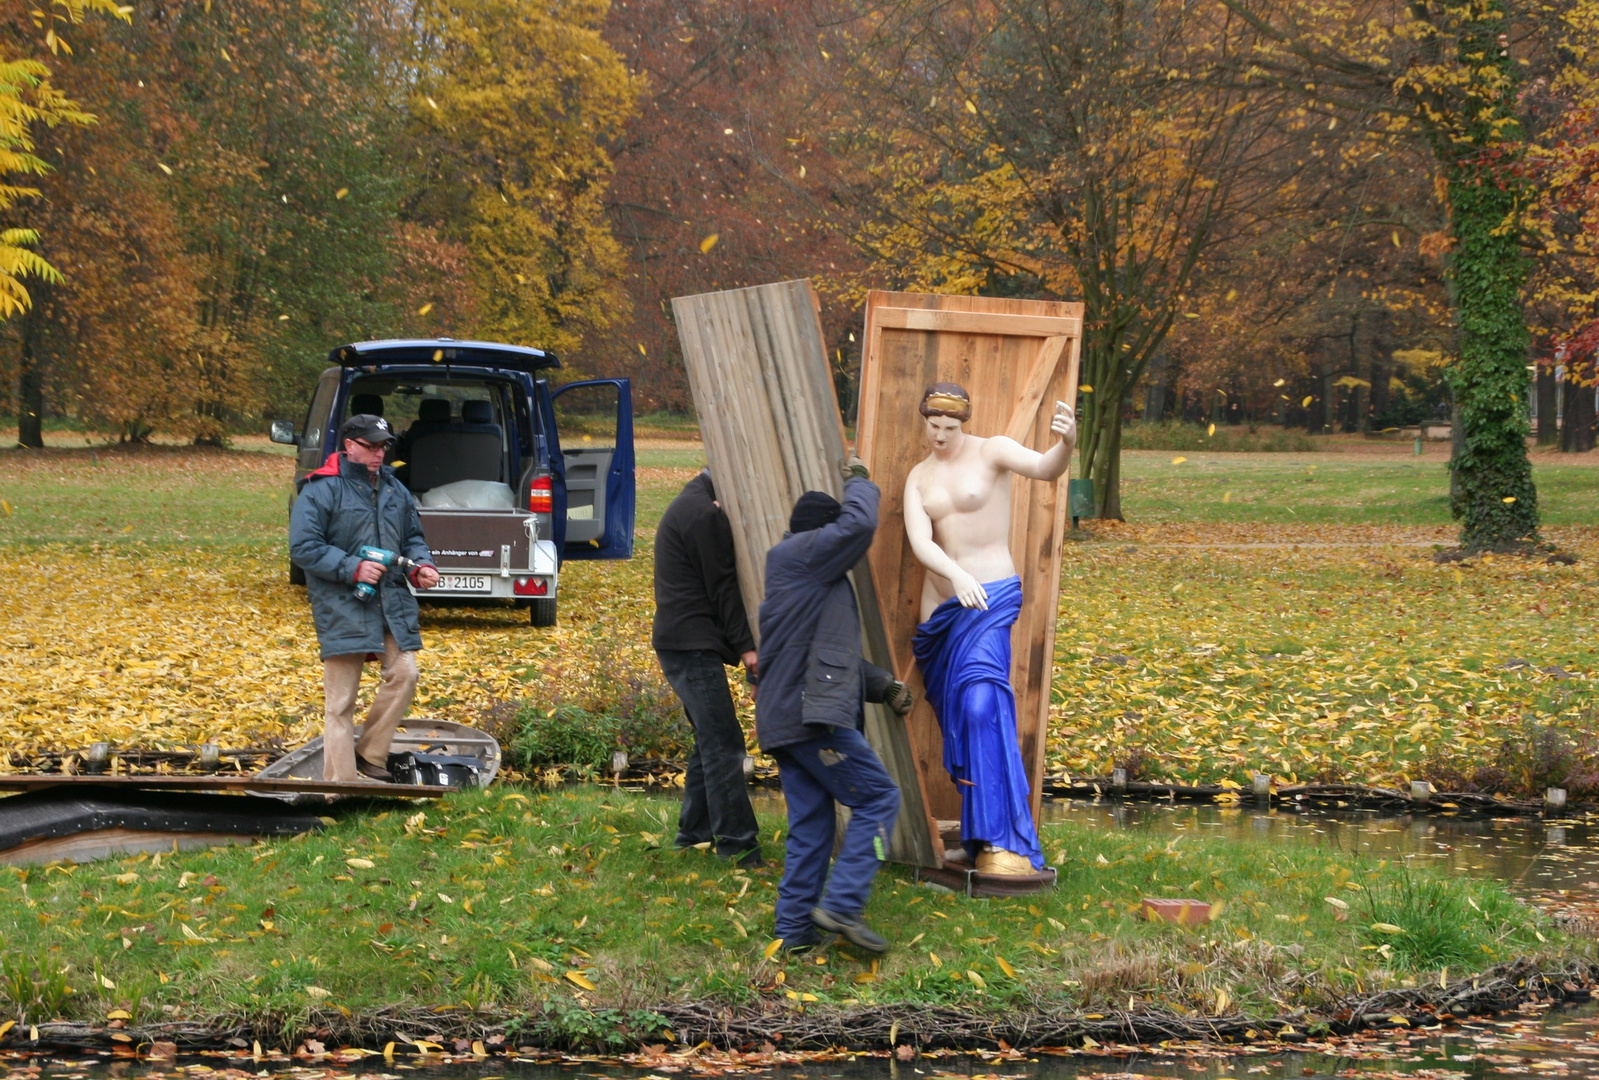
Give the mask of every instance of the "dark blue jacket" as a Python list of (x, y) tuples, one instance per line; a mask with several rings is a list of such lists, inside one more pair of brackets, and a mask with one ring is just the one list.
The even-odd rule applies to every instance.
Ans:
[(403, 651), (421, 650), (418, 604), (399, 569), (389, 569), (378, 586), (378, 596), (364, 602), (354, 597), (354, 575), (361, 560), (355, 554), (361, 546), (369, 544), (399, 553), (419, 563), (433, 564), (413, 497), (388, 466), (382, 466), (375, 487), (368, 468), (349, 462), (342, 454), (332, 454), (321, 468), (309, 475), (292, 508), (290, 526), (290, 552), (293, 562), (307, 572), (307, 588), (322, 658), (361, 653), (383, 653), (385, 627)]
[(870, 548), (876, 527), (879, 490), (870, 480), (855, 478), (845, 483), (842, 516), (823, 528), (785, 536), (767, 555), (764, 599), (760, 607), (759, 681), (756, 708), (757, 738), (765, 752), (821, 736), (831, 727), (860, 727), (863, 722), (862, 700), (881, 701), (892, 675), (863, 661), (858, 610), (848, 573)]

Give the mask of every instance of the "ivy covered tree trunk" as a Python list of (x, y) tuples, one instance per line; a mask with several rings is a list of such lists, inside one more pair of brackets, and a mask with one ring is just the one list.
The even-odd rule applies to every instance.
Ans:
[(1507, 43), (1510, 26), (1501, 3), (1472, 4), (1478, 13), (1459, 38), (1459, 60), (1481, 80), (1468, 100), (1481, 107), (1470, 113), (1461, 138), (1442, 143), (1454, 244), (1449, 270), (1456, 302), (1459, 358), (1448, 374), (1463, 436), (1449, 466), (1453, 471), (1451, 512), (1462, 523), (1460, 545), (1471, 550), (1491, 549), (1536, 537), (1540, 522), (1525, 440), (1530, 431), (1527, 400), (1530, 383), (1527, 367), (1530, 339), (1522, 300), (1528, 269), (1521, 247), (1518, 220), (1523, 189), (1512, 168), (1518, 159), (1513, 110), (1514, 70)]

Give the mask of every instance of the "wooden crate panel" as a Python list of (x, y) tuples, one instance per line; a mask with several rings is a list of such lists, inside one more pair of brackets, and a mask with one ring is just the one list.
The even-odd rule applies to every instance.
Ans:
[[(903, 528), (903, 488), (908, 471), (928, 453), (917, 408), (926, 386), (939, 381), (959, 382), (971, 393), (973, 414), (964, 429), (978, 436), (1005, 434), (1034, 449), (1045, 450), (1053, 437), (1049, 430), (1055, 400), (1075, 403), (1082, 306), (1069, 303), (877, 292), (868, 296), (857, 449), (885, 493), (879, 529), (870, 557), (894, 670), (915, 687), (919, 700), (907, 726), (931, 817), (958, 818), (960, 795), (942, 766), (942, 739), (909, 648), (919, 618), (924, 570), (914, 557)], [(1062, 548), (1067, 505), (1065, 474), (1054, 484), (1013, 477), (1011, 549), (1024, 590), (1023, 610), (1013, 632), (1013, 671), (1022, 757), (1029, 770), (1035, 818), (1040, 804)]]

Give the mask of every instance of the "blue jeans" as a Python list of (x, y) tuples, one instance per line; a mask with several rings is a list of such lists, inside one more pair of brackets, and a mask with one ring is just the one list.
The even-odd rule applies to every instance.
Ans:
[(716, 853), (725, 858), (737, 858), (759, 852), (758, 825), (748, 793), (748, 784), (743, 769), (746, 752), (745, 737), (734, 708), (724, 666), (717, 653), (705, 650), (657, 650), (658, 660), (667, 679), (681, 701), (694, 732), (694, 747), (688, 762), (676, 841), (679, 847), (714, 841)]
[[(816, 933), (809, 914), (818, 904), (834, 914), (857, 919), (865, 908), (873, 880), (899, 811), (901, 793), (862, 734), (855, 729), (837, 728), (813, 739), (774, 750), (788, 811), (789, 826), (784, 873), (779, 886), (775, 922), (775, 935), (792, 943), (807, 940)], [(835, 839), (836, 803), (853, 811), (830, 876), (829, 859)]]

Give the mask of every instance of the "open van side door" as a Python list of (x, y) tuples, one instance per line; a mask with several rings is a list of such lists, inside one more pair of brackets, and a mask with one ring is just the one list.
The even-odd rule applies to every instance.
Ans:
[(564, 559), (626, 559), (633, 554), (636, 489), (631, 388), (629, 379), (598, 379), (570, 383), (550, 392), (565, 499), (556, 498), (555, 512), (562, 517), (554, 526)]

